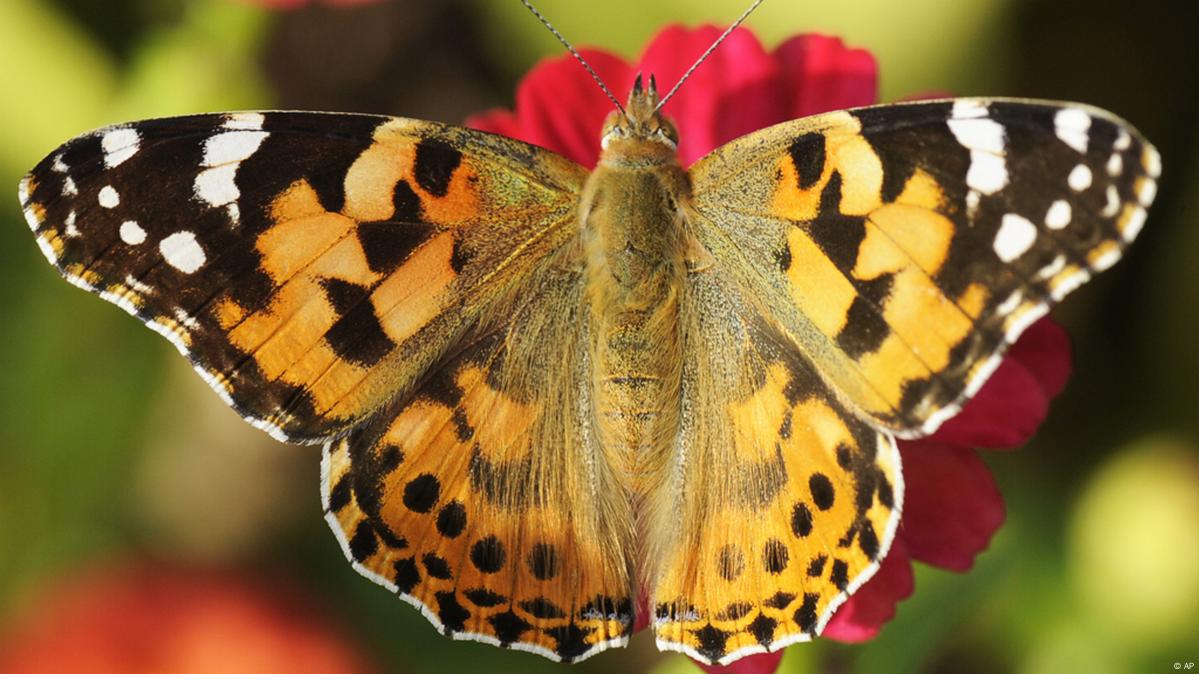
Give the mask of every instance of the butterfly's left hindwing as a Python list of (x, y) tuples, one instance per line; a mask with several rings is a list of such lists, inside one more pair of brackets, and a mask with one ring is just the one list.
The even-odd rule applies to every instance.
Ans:
[(584, 308), (582, 275), (578, 267), (560, 259), (554, 270), (527, 287), (503, 327), (471, 343), (447, 363), (435, 369), (410, 400), (399, 400), (349, 435), (325, 446), (324, 483), (326, 516), (356, 569), (416, 605), (445, 635), (535, 652), (556, 660), (575, 661), (627, 641), (633, 621), (632, 518), (629, 497), (604, 459), (590, 418), (590, 374), (586, 352), (588, 315)]
[(997, 365), (1001, 350), (1068, 293), (1115, 262), (1140, 230), (1155, 194), (1161, 164), (1157, 153), (1132, 126), (1101, 110), (1080, 105), (1016, 100), (960, 99), (896, 104), (825, 114), (781, 124), (749, 135), (716, 150), (692, 167), (696, 236), (751, 295), (782, 332), (815, 362), (824, 380), (860, 414), (904, 437), (931, 433), (977, 390)]
[(408, 392), (453, 343), (498, 312), (545, 257), (570, 237), (583, 169), (556, 155), (510, 139), (433, 123), (368, 115), (270, 112), (169, 118), (108, 127), (70, 141), (43, 160), (21, 183), (21, 202), (43, 252), (65, 278), (124, 308), (175, 344), (221, 396), (249, 421), (286, 440), (315, 441), (343, 432), (394, 397)]

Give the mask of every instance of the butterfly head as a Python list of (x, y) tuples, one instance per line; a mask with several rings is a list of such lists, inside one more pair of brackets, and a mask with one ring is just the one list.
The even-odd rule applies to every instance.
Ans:
[(616, 152), (626, 154), (635, 151), (656, 154), (667, 154), (672, 157), (677, 149), (678, 133), (674, 125), (658, 111), (659, 98), (654, 77), (649, 76), (649, 87), (644, 87), (639, 73), (624, 109), (611, 112), (603, 125), (601, 143), (605, 154)]

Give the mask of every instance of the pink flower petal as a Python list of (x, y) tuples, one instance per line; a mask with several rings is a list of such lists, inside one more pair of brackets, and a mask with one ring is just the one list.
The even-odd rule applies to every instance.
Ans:
[(784, 89), (789, 96), (786, 112), (786, 118), (795, 118), (829, 111), (874, 104), (877, 100), (877, 63), (867, 50), (847, 48), (839, 38), (810, 34), (790, 38), (775, 49), (774, 56), (780, 65)]
[(944, 424), (931, 438), (935, 441), (962, 447), (1015, 448), (1027, 442), (1047, 416), (1050, 400), (1062, 390), (1070, 372), (1070, 343), (1063, 329), (1050, 319), (1042, 319), (1030, 327), (1009, 350), (997, 370), (961, 413)]
[(1033, 435), (1048, 413), (1049, 400), (1039, 382), (1021, 362), (1009, 358), (1002, 361), (996, 371), (978, 393), (966, 405), (962, 412), (948, 421), (930, 438), (934, 441), (960, 447), (1015, 448), (1025, 443)]
[(1052, 319), (1045, 317), (1031, 325), (1009, 349), (1006, 358), (1020, 362), (1038, 381), (1048, 398), (1057, 397), (1065, 386), (1071, 372), (1071, 346), (1069, 337), (1064, 328)]
[[(730, 140), (786, 119), (785, 96), (780, 88), (778, 66), (750, 30), (738, 29), (731, 34), (692, 75), (662, 110), (677, 124), (680, 138), (680, 162), (685, 166)], [(655, 74), (660, 93), (664, 96), (694, 62), (722, 34), (722, 29), (710, 25), (691, 30), (678, 26), (670, 26), (658, 33), (641, 57), (639, 65), (645, 76)]]
[(513, 138), (521, 138), (521, 131), (519, 122), (515, 114), (510, 111), (499, 108), (495, 108), (487, 111), (469, 116), (464, 122), (465, 126), (479, 130), (502, 135)]
[(946, 569), (964, 571), (972, 567), (975, 556), (986, 548), (992, 536), (1004, 520), (1005, 510), (1001, 495), (988, 469), (973, 450), (951, 446), (927, 440), (899, 442), (905, 482), (904, 510), (899, 534), (913, 558)]
[(839, 608), (825, 628), (823, 636), (846, 643), (856, 643), (868, 640), (877, 635), (883, 625), (894, 617), (897, 603), (913, 593), (914, 581), (909, 554), (903, 539), (897, 538), (874, 576), (861, 587)]
[[(587, 167), (594, 167), (599, 157), (600, 134), (604, 119), (615, 108), (590, 76), (573, 57), (566, 56), (542, 61), (521, 81), (517, 92), (515, 113), (520, 133), (517, 138), (553, 150)], [(619, 99), (631, 89), (634, 74), (628, 64), (618, 57), (604, 51), (581, 49), (581, 53)]]

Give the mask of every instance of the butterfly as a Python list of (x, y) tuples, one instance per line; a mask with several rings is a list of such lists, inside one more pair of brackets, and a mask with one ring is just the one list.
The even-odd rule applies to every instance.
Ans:
[(120, 124), (82, 135), (52, 152), (20, 182), (20, 202), (42, 252), (67, 280), (123, 308), (172, 342), (220, 397), (250, 423), (287, 442), (323, 444), (322, 493), (325, 515), (354, 569), (414, 605), (444, 634), (574, 662), (627, 641), (644, 593), (658, 646), (718, 664), (812, 638), (885, 557), (903, 511), (903, 474), (894, 439), (929, 435), (979, 389), (1022, 330), (1078, 286), (1116, 261), (1143, 226), (1161, 168), (1158, 153), (1134, 128), (1106, 111), (1070, 103), (976, 98), (897, 103), (822, 114), (773, 126), (734, 140), (684, 170), (677, 160), (678, 131), (659, 112), (657, 88), (638, 79), (625, 105), (604, 124), (600, 165), (591, 172), (547, 150), (501, 136), (427, 121), (369, 115), (286, 112), (205, 114)]

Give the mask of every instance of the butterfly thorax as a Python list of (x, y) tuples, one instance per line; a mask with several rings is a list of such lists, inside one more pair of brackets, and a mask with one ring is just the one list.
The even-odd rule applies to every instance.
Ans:
[(580, 207), (586, 256), (588, 295), (591, 320), (590, 359), (595, 376), (593, 402), (602, 446), (633, 496), (643, 495), (658, 482), (678, 420), (677, 406), (681, 361), (677, 327), (679, 293), (685, 280), (683, 211), (679, 205), (688, 199), (687, 175), (677, 161), (675, 128), (654, 110), (658, 98), (653, 86), (643, 91), (638, 80), (625, 112), (614, 112), (605, 125), (601, 160), (586, 185)]

